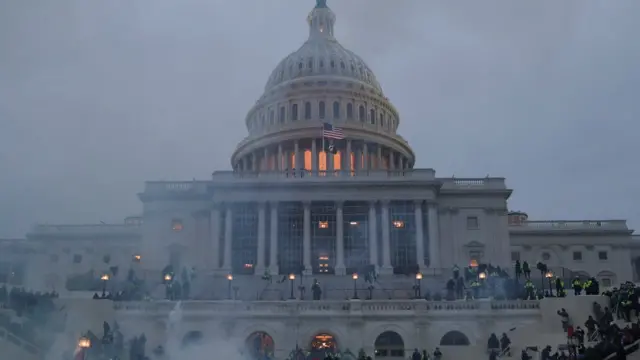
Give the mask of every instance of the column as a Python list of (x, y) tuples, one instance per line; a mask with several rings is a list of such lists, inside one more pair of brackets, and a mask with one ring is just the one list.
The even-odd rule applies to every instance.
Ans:
[(244, 173), (244, 161), (245, 163), (244, 159), (240, 159), (238, 162), (239, 171), (242, 173), (243, 171)]
[(212, 259), (210, 267), (213, 271), (219, 269), (219, 257), (220, 241), (219, 237), (220, 231), (220, 215), (219, 204), (214, 204), (214, 206), (211, 210), (210, 219), (210, 233), (212, 248)]
[(264, 161), (263, 159), (264, 164), (261, 170), (267, 172), (273, 170), (269, 168), (270, 164), (269, 163), (269, 149), (270, 148), (266, 147), (264, 149), (264, 156), (263, 154), (264, 159)]
[(344, 261), (344, 231), (343, 208), (343, 202), (339, 200), (336, 204), (336, 257), (337, 255), (335, 270), (335, 275), (346, 275), (346, 267)]
[(423, 270), (425, 268), (424, 257), (424, 244), (423, 223), (422, 200), (418, 200), (414, 202), (415, 211), (416, 237), (416, 259), (419, 270)]
[(335, 171), (334, 164), (334, 155), (331, 153), (327, 151), (325, 151), (326, 160), (327, 168), (327, 176), (334, 176), (334, 169)]
[(279, 273), (278, 258), (278, 202), (271, 202), (270, 205), (270, 260), (269, 267), (271, 275), (276, 275)]
[(300, 163), (299, 144), (298, 140), (294, 140), (294, 161), (293, 168), (294, 168), (296, 172), (295, 176), (297, 176), (302, 173), (301, 170)]
[(304, 275), (311, 275), (312, 271), (311, 262), (311, 216), (310, 207), (311, 203), (307, 201), (303, 202), (304, 210), (303, 240), (303, 255)]
[(383, 170), (382, 155), (382, 148), (379, 144), (377, 147), (377, 158), (378, 170)]
[(358, 146), (356, 150), (354, 152), (354, 168), (356, 175), (360, 172), (362, 171), (362, 163), (361, 158), (362, 155), (361, 148)]
[(225, 224), (224, 241), (225, 244), (224, 249), (224, 253), (222, 269), (228, 272), (232, 271), (232, 228), (233, 224), (232, 219), (232, 213), (231, 204), (226, 204)]
[(428, 205), (428, 221), (429, 243), (429, 252), (430, 268), (435, 269), (440, 269), (440, 253), (439, 240), (440, 242), (439, 234), (438, 215), (438, 211), (437, 204), (429, 202)]
[(370, 170), (369, 152), (367, 143), (365, 142), (363, 145), (363, 161), (362, 159), (363, 164), (362, 168), (366, 171)]
[(318, 172), (318, 158), (317, 147), (317, 143), (316, 139), (312, 139), (312, 144), (311, 149), (312, 155), (311, 153), (312, 172), (311, 170), (312, 175), (313, 175), (317, 176)]
[(265, 241), (266, 233), (265, 235), (266, 227), (266, 204), (263, 202), (258, 202), (258, 215), (257, 254), (257, 258), (256, 265), (254, 273), (256, 275), (262, 276), (266, 270), (265, 257), (265, 253), (266, 247)]
[(351, 140), (347, 140), (346, 148), (345, 165), (344, 169), (342, 169), (347, 171), (347, 175), (345, 176), (350, 176), (353, 170), (351, 162), (352, 145)]
[(283, 170), (282, 160), (283, 156), (283, 152), (282, 145), (280, 142), (278, 145), (277, 156), (277, 158), (275, 162), (276, 166), (276, 170), (281, 171)]
[(381, 202), (381, 212), (382, 234), (382, 266), (380, 270), (380, 274), (393, 274), (393, 269), (391, 264), (390, 247), (390, 228), (389, 205), (389, 200), (385, 200)]
[(370, 264), (375, 266), (376, 270), (378, 267), (378, 258), (377, 229), (376, 225), (377, 221), (376, 216), (376, 202), (372, 200), (369, 204), (368, 228), (369, 236), (369, 246)]
[(394, 170), (395, 168), (395, 158), (393, 150), (389, 149), (389, 170)]

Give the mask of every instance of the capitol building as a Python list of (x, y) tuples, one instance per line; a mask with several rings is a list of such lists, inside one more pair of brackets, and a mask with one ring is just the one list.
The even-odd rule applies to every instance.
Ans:
[[(465, 267), (472, 263), (490, 264), (512, 271), (514, 261), (527, 261), (535, 272), (536, 263), (543, 262), (558, 276), (568, 279), (576, 276), (597, 278), (604, 287), (639, 278), (640, 240), (623, 220), (530, 220), (525, 212), (509, 210), (508, 202), (512, 191), (501, 177), (460, 178), (437, 174), (434, 169), (415, 167), (417, 155), (401, 134), (401, 113), (385, 95), (375, 75), (362, 58), (340, 44), (335, 31), (336, 15), (320, 0), (308, 15), (309, 39), (281, 61), (269, 75), (263, 93), (244, 118), (248, 135), (239, 142), (230, 159), (231, 170), (214, 171), (210, 179), (181, 181), (147, 181), (139, 195), (143, 214), (126, 218), (122, 224), (37, 225), (22, 239), (0, 239), (0, 281), (39, 291), (58, 291), (62, 298), (77, 299), (78, 289), (69, 289), (70, 278), (88, 275), (97, 276), (118, 266), (122, 279), (130, 268), (151, 284), (150, 296), (163, 299), (162, 271), (170, 265), (178, 275), (183, 268), (195, 273), (190, 296), (196, 300), (184, 302), (182, 332), (199, 331), (205, 338), (222, 337), (243, 339), (256, 333), (268, 334), (277, 355), (282, 356), (295, 345), (308, 349), (327, 343), (342, 350), (376, 352), (380, 357), (407, 358), (404, 349), (485, 345), (488, 333), (523, 327), (539, 333), (548, 322), (555, 322), (555, 307), (546, 308), (542, 302), (514, 302), (507, 306), (492, 303), (468, 302), (434, 305), (414, 300), (416, 282), (429, 291), (441, 291), (454, 266)], [(166, 341), (165, 329), (159, 325), (174, 306), (168, 301), (100, 305), (91, 312), (118, 321), (123, 328), (143, 328), (152, 348)], [(321, 300), (313, 301), (309, 290), (316, 279), (322, 288)], [(373, 290), (363, 278), (373, 269), (378, 276)], [(102, 317), (94, 317), (88, 327), (103, 323)]]

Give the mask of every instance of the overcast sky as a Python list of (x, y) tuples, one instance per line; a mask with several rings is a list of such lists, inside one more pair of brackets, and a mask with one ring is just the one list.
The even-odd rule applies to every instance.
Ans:
[[(247, 133), (242, 120), (260, 94), (271, 71), (284, 56), (297, 49), (308, 36), (306, 18), (314, 0), (138, 0), (134, 1), (40, 0), (0, 0), (0, 237), (20, 237), (35, 223), (70, 223), (117, 222), (142, 210), (136, 195), (145, 180), (176, 180), (207, 179), (213, 170), (230, 169), (229, 158), (235, 146)], [(476, 177), (503, 176), (514, 191), (508, 207), (528, 212), (534, 219), (628, 219), (633, 227), (640, 228), (640, 178), (638, 134), (640, 127), (640, 0), (621, 1), (510, 1), (328, 0), (337, 17), (336, 34), (341, 43), (365, 59), (401, 115), (400, 133), (414, 146), (418, 167), (434, 168), (439, 176)]]

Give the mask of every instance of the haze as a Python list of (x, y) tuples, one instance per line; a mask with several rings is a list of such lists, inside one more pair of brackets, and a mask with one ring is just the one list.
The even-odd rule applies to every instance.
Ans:
[[(142, 212), (136, 193), (142, 190), (144, 180), (175, 180), (208, 179), (212, 171), (230, 169), (229, 157), (236, 144), (247, 134), (243, 117), (260, 94), (272, 69), (287, 54), (297, 49), (307, 37), (306, 16), (313, 6), (314, 0), (229, 0), (41, 1), (0, 0), (0, 237), (22, 237), (34, 223), (74, 223), (121, 222), (124, 217)], [(337, 17), (336, 32), (341, 43), (366, 59), (401, 116), (400, 132), (417, 152), (417, 167), (435, 168), (439, 176), (473, 177), (504, 176), (514, 192), (509, 208), (528, 212), (531, 219), (629, 219), (631, 227), (640, 227), (638, 149), (640, 74), (639, 1), (492, 1), (328, 0)]]

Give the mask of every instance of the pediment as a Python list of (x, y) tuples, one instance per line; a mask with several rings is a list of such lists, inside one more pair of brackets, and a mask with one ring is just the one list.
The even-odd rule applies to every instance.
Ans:
[(471, 241), (464, 245), (464, 247), (469, 248), (481, 248), (481, 249), (485, 247), (486, 246), (482, 243), (478, 241)]

